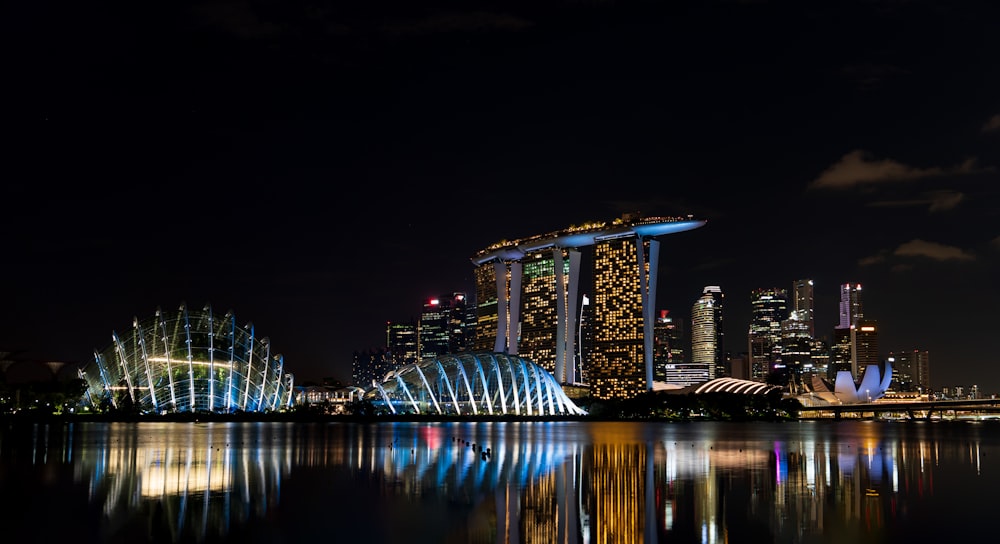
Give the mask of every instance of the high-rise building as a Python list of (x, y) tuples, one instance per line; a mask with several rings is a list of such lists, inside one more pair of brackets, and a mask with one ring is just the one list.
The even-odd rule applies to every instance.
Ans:
[(857, 332), (856, 328), (859, 322), (864, 319), (863, 307), (861, 295), (862, 287), (860, 283), (845, 283), (840, 286), (839, 320), (834, 332), (834, 343), (831, 354), (831, 364), (833, 373), (843, 370), (849, 370), (854, 378), (858, 380), (865, 367), (864, 365), (859, 366), (858, 355)]
[(774, 288), (760, 288), (752, 291), (751, 296), (751, 320), (748, 336), (751, 364), (752, 380), (763, 382), (781, 361), (782, 322), (788, 318), (788, 295), (786, 289)]
[[(788, 319), (783, 320), (781, 324), (781, 333), (780, 362), (775, 364), (780, 368), (784, 368), (788, 373), (791, 385), (803, 383), (803, 373), (811, 373), (813, 340), (809, 333), (809, 323), (804, 319), (804, 314), (793, 310), (790, 314)], [(812, 381), (809, 377), (806, 382)]]
[(805, 324), (805, 331), (807, 336), (812, 339), (816, 337), (815, 332), (814, 309), (814, 282), (810, 279), (801, 279), (793, 282), (793, 289), (792, 287), (793, 298), (792, 315), (796, 321)]
[(386, 343), (391, 364), (395, 369), (404, 365), (416, 362), (419, 358), (419, 346), (417, 333), (418, 329), (416, 322), (411, 319), (409, 323), (395, 322), (388, 322), (386, 328)]
[[(560, 383), (579, 382), (574, 356), (585, 351), (577, 348), (583, 329), (577, 322), (588, 308), (588, 344), (580, 369), (591, 386), (591, 395), (598, 399), (627, 398), (653, 387), (653, 329), (659, 242), (657, 236), (700, 228), (706, 221), (687, 218), (644, 218), (637, 214), (627, 214), (611, 222), (589, 223), (556, 232), (513, 241), (502, 241), (479, 252), (471, 259), (476, 268), (477, 322), (476, 348), (523, 355), (526, 349), (552, 372)], [(581, 306), (580, 286), (582, 254), (579, 249), (592, 247), (591, 265), (593, 293), (590, 307)]]
[(694, 304), (691, 313), (691, 365), (700, 369), (701, 373), (697, 383), (709, 380), (721, 376), (724, 370), (724, 346), (723, 315), (724, 295), (719, 286), (705, 286), (702, 295)]
[(923, 393), (929, 393), (933, 392), (932, 386), (930, 360), (929, 352), (925, 350), (914, 350), (912, 356), (914, 361), (915, 375), (914, 379), (917, 389)]
[(877, 322), (873, 320), (862, 319), (857, 322), (857, 325), (852, 328), (853, 334), (854, 355), (852, 367), (854, 377), (859, 380), (867, 367), (872, 365), (881, 366), (881, 358), (879, 354), (878, 337), (878, 329)]
[(569, 301), (571, 280), (575, 288), (580, 266), (580, 251), (561, 248), (555, 248), (527, 253), (522, 259), (522, 306), (520, 332), (516, 352), (523, 357), (534, 362), (555, 376), (561, 384), (576, 381), (574, 373), (576, 356), (575, 339), (577, 331), (576, 320), (576, 300)]
[[(594, 397), (601, 399), (630, 398), (645, 390), (652, 389), (652, 360), (653, 320), (652, 303), (655, 299), (656, 266), (652, 264), (658, 260), (659, 241), (632, 236), (599, 241), (594, 248), (594, 299), (593, 346), (589, 361), (591, 391)], [(648, 352), (645, 345), (647, 337), (649, 341)]]
[(420, 358), (437, 357), (447, 354), (460, 353), (469, 350), (473, 338), (469, 318), (471, 314), (468, 310), (466, 294), (461, 292), (455, 292), (449, 294), (431, 298), (425, 301), (420, 319), (418, 331), (419, 350)]
[(914, 359), (911, 352), (905, 351), (899, 352), (890, 352), (887, 359), (892, 368), (892, 379), (890, 387), (893, 391), (900, 392), (909, 392), (916, 391)]
[(838, 328), (843, 329), (849, 329), (852, 325), (856, 325), (859, 320), (864, 318), (863, 307), (861, 297), (862, 287), (860, 283), (848, 283), (840, 285), (839, 320)]
[(680, 383), (675, 380), (679, 377), (678, 369), (686, 367), (688, 363), (684, 340), (685, 332), (683, 320), (670, 315), (668, 310), (660, 310), (659, 314), (654, 325), (654, 381), (669, 383)]

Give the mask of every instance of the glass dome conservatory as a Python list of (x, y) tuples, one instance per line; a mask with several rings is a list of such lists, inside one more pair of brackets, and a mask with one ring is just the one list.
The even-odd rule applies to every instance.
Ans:
[(175, 314), (157, 310), (153, 316), (144, 320), (133, 319), (133, 330), (123, 336), (113, 331), (111, 344), (102, 351), (94, 353), (95, 359), (80, 370), (80, 376), (87, 384), (86, 400), (97, 410), (116, 410), (158, 414), (185, 412), (210, 412), (221, 413), (274, 411), (288, 406), (292, 403), (293, 375), (285, 373), (283, 356), (271, 354), (269, 340), (256, 335), (252, 324), (238, 327), (232, 311), (220, 317), (214, 315), (209, 305), (200, 311), (190, 311), (183, 303)]
[(363, 397), (378, 409), (394, 414), (484, 415), (546, 416), (561, 415), (582, 415), (586, 413), (569, 399), (552, 375), (534, 363), (516, 356), (501, 353), (478, 352), (447, 355), (410, 364), (388, 373), (381, 382), (373, 383)]

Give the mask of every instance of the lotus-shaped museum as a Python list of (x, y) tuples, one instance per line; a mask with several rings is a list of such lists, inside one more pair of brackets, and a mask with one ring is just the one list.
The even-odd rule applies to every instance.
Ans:
[(837, 372), (834, 384), (833, 390), (818, 376), (813, 376), (810, 393), (795, 397), (806, 406), (829, 404), (846, 404), (869, 403), (882, 398), (892, 383), (892, 368), (890, 363), (886, 362), (882, 371), (878, 365), (866, 365), (860, 383), (855, 383), (851, 371), (843, 370)]
[(406, 365), (388, 373), (381, 382), (374, 382), (363, 398), (384, 413), (399, 414), (552, 416), (557, 415), (582, 415), (586, 413), (568, 398), (560, 385), (551, 374), (531, 361), (503, 353), (477, 352), (441, 356)]
[(134, 319), (132, 329), (126, 334), (112, 333), (112, 342), (103, 351), (95, 351), (93, 361), (80, 369), (80, 376), (87, 384), (86, 401), (98, 411), (114, 410), (138, 413), (160, 414), (184, 412), (208, 412), (221, 413), (274, 411), (290, 406), (292, 401), (293, 376), (285, 372), (283, 356), (271, 354), (269, 339), (256, 334), (253, 325), (238, 326), (233, 312), (216, 317), (209, 305), (198, 311), (190, 311), (183, 303), (176, 312), (165, 312), (157, 309), (154, 315), (144, 320)]

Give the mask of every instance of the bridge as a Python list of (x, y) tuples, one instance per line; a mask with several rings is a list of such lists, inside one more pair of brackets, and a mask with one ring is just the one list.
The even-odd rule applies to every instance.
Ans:
[(838, 419), (845, 415), (856, 418), (869, 419), (885, 419), (895, 414), (904, 415), (906, 419), (921, 419), (930, 420), (936, 413), (939, 418), (945, 418), (949, 415), (955, 418), (996, 414), (1000, 419), (1000, 398), (988, 399), (940, 400), (919, 401), (877, 402), (803, 407), (799, 415), (800, 419), (822, 419), (831, 417)]

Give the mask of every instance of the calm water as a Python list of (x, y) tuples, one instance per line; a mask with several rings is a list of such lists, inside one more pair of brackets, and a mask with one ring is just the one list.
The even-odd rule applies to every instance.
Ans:
[(801, 422), (775, 423), (505, 422), (457, 423), (135, 423), (7, 424), (0, 426), (0, 532), (5, 542), (296, 542), (423, 543), (847, 542), (852, 543), (950, 541), (960, 535), (987, 535), (998, 523), (992, 496), (1000, 486), (1000, 423), (948, 422)]

